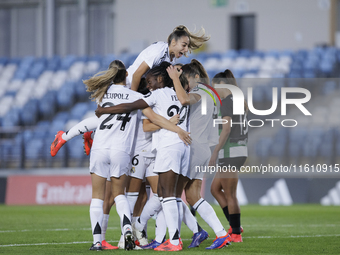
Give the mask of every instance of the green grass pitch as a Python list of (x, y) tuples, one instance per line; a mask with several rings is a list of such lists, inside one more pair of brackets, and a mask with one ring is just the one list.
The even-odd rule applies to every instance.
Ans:
[[(204, 248), (209, 246), (215, 237), (211, 228), (198, 216), (198, 220), (201, 226), (209, 232), (210, 238), (202, 243), (199, 248), (187, 249), (192, 234), (186, 226), (182, 226), (182, 237), (184, 245), (183, 254), (201, 254), (224, 253), (241, 255), (242, 254), (340, 254), (340, 207), (325, 207), (318, 205), (296, 205), (288, 207), (263, 207), (255, 205), (242, 206), (241, 222), (244, 229), (243, 238), (243, 243), (234, 243), (228, 247), (218, 250), (209, 251)], [(10, 206), (0, 205), (0, 254), (89, 254), (95, 251), (88, 251), (92, 241), (90, 226), (89, 206)], [(109, 225), (107, 232), (107, 240), (116, 246), (120, 235), (118, 216), (113, 206), (110, 216)], [(226, 229), (229, 227), (220, 207), (215, 206), (215, 210)], [(149, 238), (153, 237), (155, 220), (150, 219), (148, 231)], [(154, 250), (130, 251), (130, 252), (142, 254), (152, 253), (157, 254)], [(106, 253), (125, 254), (129, 251), (116, 250), (102, 252)]]

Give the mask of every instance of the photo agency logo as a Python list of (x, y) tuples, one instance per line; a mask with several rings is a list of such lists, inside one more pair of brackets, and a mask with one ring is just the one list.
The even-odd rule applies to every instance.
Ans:
[[(287, 105), (294, 105), (306, 116), (312, 116), (312, 115), (303, 104), (309, 102), (311, 98), (311, 92), (305, 88), (281, 87), (281, 116), (287, 116)], [(245, 98), (241, 89), (236, 86), (228, 84), (215, 84), (216, 89), (229, 89), (233, 97), (233, 115), (245, 115), (245, 103), (244, 105)], [(248, 86), (248, 95), (247, 100), (248, 110), (255, 115), (260, 116), (267, 116), (273, 114), (278, 107), (278, 88), (272, 86), (272, 104), (270, 109), (264, 110), (255, 109), (253, 102), (253, 88)], [(260, 127), (264, 126), (265, 121), (271, 123), (271, 127), (274, 127), (274, 122), (281, 122), (282, 127), (295, 127), (298, 123), (296, 119), (252, 119), (248, 120), (244, 119), (244, 122), (233, 123), (246, 126), (246, 124), (250, 127)], [(207, 99), (204, 94), (202, 97), (202, 102), (201, 115), (207, 115)], [(213, 125), (214, 127), (219, 124), (225, 124), (229, 122), (225, 119), (217, 118), (213, 120)], [(215, 93), (220, 102), (220, 107), (223, 107), (221, 99), (215, 89), (204, 83), (199, 84), (206, 86)], [(286, 98), (289, 93), (299, 94), (304, 97), (299, 98)], [(205, 89), (200, 88), (213, 98), (215, 105), (217, 105), (214, 96), (210, 92)], [(231, 127), (233, 124), (231, 119), (231, 121)]]

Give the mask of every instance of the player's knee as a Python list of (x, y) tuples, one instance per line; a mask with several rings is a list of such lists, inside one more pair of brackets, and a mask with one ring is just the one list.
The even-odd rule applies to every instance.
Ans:
[(216, 187), (211, 186), (210, 191), (213, 196), (216, 197), (220, 191), (220, 189)]

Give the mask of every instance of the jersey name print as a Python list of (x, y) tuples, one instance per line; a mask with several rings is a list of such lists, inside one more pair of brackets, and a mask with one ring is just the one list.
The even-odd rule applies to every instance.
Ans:
[(123, 99), (128, 100), (129, 98), (129, 94), (117, 93), (106, 93), (103, 98), (104, 99)]

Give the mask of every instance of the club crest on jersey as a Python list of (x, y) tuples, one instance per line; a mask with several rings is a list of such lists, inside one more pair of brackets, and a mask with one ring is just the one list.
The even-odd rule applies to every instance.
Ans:
[(136, 169), (135, 171), (135, 167), (132, 167), (130, 172), (133, 173), (135, 173)]

